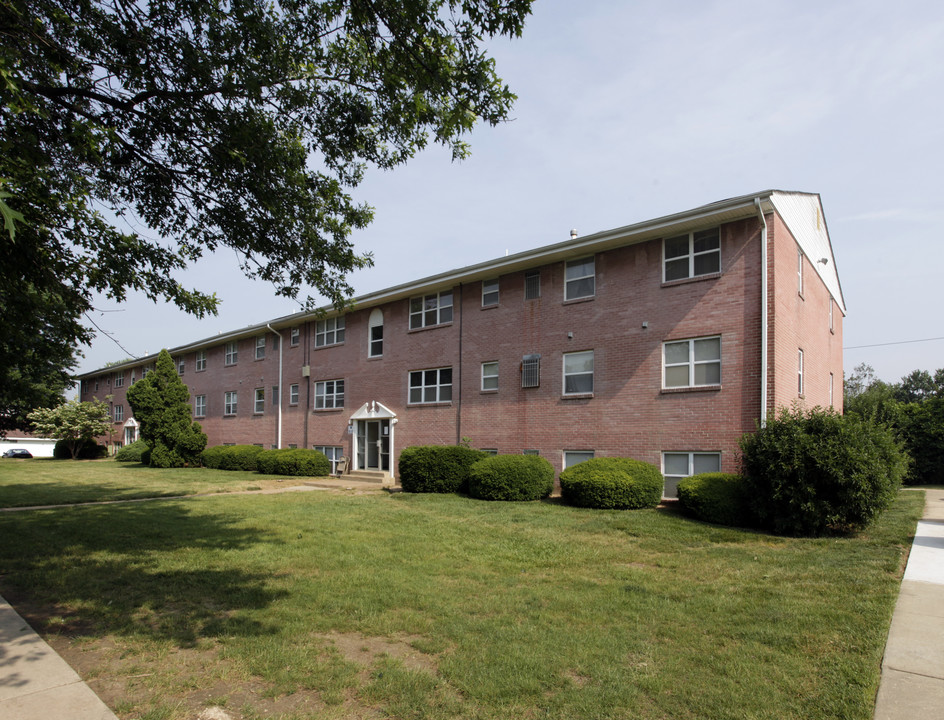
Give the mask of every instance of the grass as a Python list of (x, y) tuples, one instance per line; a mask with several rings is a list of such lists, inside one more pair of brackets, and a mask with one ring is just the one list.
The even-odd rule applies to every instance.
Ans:
[(244, 717), (465, 719), (532, 718), (838, 718), (871, 719), (887, 630), (923, 494), (907, 490), (871, 530), (855, 538), (807, 539), (783, 538), (698, 523), (666, 510), (592, 511), (553, 503), (488, 503), (457, 496), (301, 494), (238, 496), (0, 514), (0, 575), (5, 596), (42, 615), (46, 634), (76, 640), (78, 648), (103, 659), (98, 680), (126, 689), (115, 706), (122, 718), (160, 717), (175, 720), (192, 717), (194, 704), (223, 703)]
[[(88, 461), (56, 460), (49, 458), (37, 458), (29, 460), (0, 460), (0, 508), (81, 503), (232, 492), (284, 486), (284, 482), (252, 472), (211, 470), (206, 468), (186, 469), (157, 469), (147, 468), (139, 463), (119, 463), (111, 459)], [(299, 484), (299, 479), (294, 477), (290, 484)]]

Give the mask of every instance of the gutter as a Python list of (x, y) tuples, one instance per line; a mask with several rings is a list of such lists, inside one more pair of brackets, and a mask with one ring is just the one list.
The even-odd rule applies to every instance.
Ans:
[(768, 336), (769, 332), (768, 309), (768, 259), (767, 255), (768, 235), (768, 228), (761, 204), (760, 197), (754, 197), (754, 203), (757, 213), (762, 225), (761, 232), (761, 360), (760, 415), (760, 428), (766, 428), (768, 389)]
[(278, 336), (279, 340), (279, 359), (278, 382), (278, 401), (277, 424), (277, 448), (282, 449), (282, 411), (283, 383), (283, 338), (280, 332), (276, 331), (268, 322), (266, 326), (269, 330)]

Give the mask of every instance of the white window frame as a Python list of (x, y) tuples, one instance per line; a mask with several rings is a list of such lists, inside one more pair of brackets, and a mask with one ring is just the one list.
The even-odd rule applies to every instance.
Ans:
[[(565, 262), (564, 300), (568, 301), (584, 299), (595, 297), (595, 256), (589, 256)], [(590, 279), (590, 291), (580, 290), (581, 284)], [(583, 271), (583, 274), (574, 274), (580, 272), (580, 267), (589, 266), (589, 272)]]
[[(721, 235), (719, 227), (693, 231), (686, 234), (664, 238), (662, 246), (662, 274), (663, 282), (671, 282), (687, 280), (698, 277), (715, 275), (721, 273)], [(683, 254), (675, 255), (671, 257), (667, 256), (667, 244), (676, 241), (680, 241), (687, 237), (687, 251)], [(717, 256), (717, 268), (705, 271), (696, 272), (696, 266), (699, 260), (713, 255)], [(675, 267), (681, 267), (683, 260), (687, 260), (686, 275), (669, 279), (667, 270), (670, 263)], [(712, 247), (706, 250), (696, 250), (696, 243), (709, 238), (710, 233), (715, 236), (717, 247)]]
[(493, 392), (499, 390), (499, 365), (498, 361), (481, 362), (481, 391), (486, 392)]
[(238, 343), (236, 340), (225, 343), (224, 348), (224, 366), (232, 366), (238, 364)]
[[(722, 344), (720, 335), (667, 341), (663, 342), (662, 357), (662, 388), (668, 390), (707, 387), (720, 387), (722, 374)], [(696, 344), (717, 341), (718, 345), (718, 358), (703, 359), (696, 359)], [(688, 343), (688, 359), (684, 362), (667, 362), (666, 353), (669, 346), (680, 345)], [(717, 364), (717, 372), (718, 382), (696, 382), (697, 370), (699, 366), (708, 366)], [(669, 368), (687, 367), (688, 384), (668, 384), (667, 379)]]
[(828, 389), (829, 407), (832, 408), (834, 407), (834, 373), (830, 372), (829, 375), (829, 385)]
[(254, 388), (254, 407), (253, 414), (263, 414), (265, 409), (265, 387)]
[(238, 411), (238, 396), (237, 391), (224, 391), (224, 416), (235, 416)]
[(802, 298), (804, 290), (804, 255), (802, 250), (798, 246), (797, 251), (797, 269), (798, 289), (798, 293)]
[(122, 387), (124, 384), (124, 371), (118, 371), (114, 373), (114, 387)]
[(376, 307), (371, 313), (368, 320), (368, 358), (375, 358), (382, 357), (384, 349), (384, 324), (383, 311)]
[(453, 382), (452, 367), (442, 367), (411, 371), (408, 375), (408, 405), (414, 405), (444, 403), (451, 402)]
[(292, 327), (290, 330), (290, 346), (294, 347), (300, 345), (300, 327)]
[[(583, 395), (592, 395), (594, 391), (595, 378), (594, 357), (594, 350), (586, 350), (577, 352), (567, 353), (563, 354), (562, 369), (563, 379), (562, 390), (562, 394), (566, 396)], [(590, 389), (574, 389), (568, 390), (568, 380), (575, 380), (589, 376), (590, 382)], [(590, 369), (568, 369), (568, 362), (585, 362), (589, 356)]]
[(316, 348), (332, 346), (342, 344), (345, 338), (346, 323), (345, 316), (341, 315), (316, 321), (315, 346)]
[(527, 271), (524, 276), (524, 300), (532, 300), (541, 298), (541, 274), (539, 270)]
[(113, 409), (114, 409), (114, 422), (122, 422), (124, 419), (124, 412), (123, 405), (119, 404), (116, 404)]
[[(677, 492), (672, 494), (666, 493), (666, 485), (670, 480), (674, 480), (675, 486), (681, 479), (697, 474), (701, 474), (705, 472), (719, 472), (721, 467), (721, 453), (717, 451), (662, 451), (662, 473), (664, 480), (663, 493), (663, 497), (672, 498), (677, 497)], [(678, 473), (666, 474), (666, 456), (675, 456), (678, 457), (687, 456), (687, 473), (683, 475)], [(717, 469), (708, 470), (695, 468), (696, 458), (703, 461), (709, 458), (717, 458)]]
[(255, 360), (264, 360), (266, 356), (266, 339), (265, 335), (260, 335), (255, 337)]
[(482, 307), (491, 307), (499, 305), (499, 301), (500, 297), (499, 292), (500, 287), (498, 278), (482, 280)]
[(829, 329), (830, 333), (835, 333), (834, 324), (834, 303), (832, 298), (830, 297), (828, 301), (828, 317)]
[(207, 364), (207, 353), (204, 349), (196, 352), (195, 357), (195, 372), (201, 372), (206, 370)]
[(194, 398), (194, 417), (206, 417), (206, 395), (196, 395)]
[(330, 410), (344, 408), (344, 400), (345, 384), (344, 379), (333, 379), (331, 380), (319, 381), (315, 383), (314, 410)]
[(331, 469), (330, 474), (334, 475), (337, 474), (337, 465), (343, 456), (343, 446), (331, 446), (313, 445), (312, 449), (323, 453), (327, 458), (331, 465)]
[(299, 384), (290, 384), (290, 405), (299, 405)]
[(573, 466), (594, 458), (595, 456), (595, 451), (591, 450), (563, 450), (563, 469), (565, 470)]
[(411, 298), (409, 302), (409, 330), (416, 330), (448, 324), (453, 321), (454, 302), (452, 289), (442, 292)]
[(185, 358), (178, 358), (176, 362), (178, 373), (181, 376), (185, 374)]
[(804, 366), (805, 362), (804, 353), (803, 349), (798, 349), (798, 357), (797, 355), (798, 363), (797, 367), (798, 373), (798, 394), (801, 398), (804, 396), (805, 384), (805, 370)]

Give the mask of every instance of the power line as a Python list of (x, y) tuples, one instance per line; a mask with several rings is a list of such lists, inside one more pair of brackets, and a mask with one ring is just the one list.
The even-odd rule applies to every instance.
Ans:
[(122, 346), (113, 336), (112, 333), (105, 331), (91, 318), (87, 312), (84, 313), (87, 320), (101, 333), (114, 342), (128, 357), (135, 357), (135, 355)]
[(936, 337), (931, 338), (912, 340), (882, 343), (856, 346), (848, 346), (843, 348), (843, 350), (859, 349), (868, 348), (888, 346), (908, 344), (944, 340), (944, 337)]

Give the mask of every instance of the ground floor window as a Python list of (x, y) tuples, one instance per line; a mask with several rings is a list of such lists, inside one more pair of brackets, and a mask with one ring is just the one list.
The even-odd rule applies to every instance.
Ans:
[(594, 451), (580, 450), (582, 451), (564, 451), (563, 456), (565, 470), (573, 466), (594, 458)]
[(667, 498), (677, 498), (677, 484), (682, 478), (703, 473), (720, 471), (721, 455), (717, 452), (664, 452), (662, 457), (664, 484), (663, 496)]
[(322, 453), (327, 457), (331, 464), (331, 474), (333, 475), (337, 473), (337, 465), (343, 455), (343, 448), (340, 446), (322, 446), (314, 445), (313, 449)]

